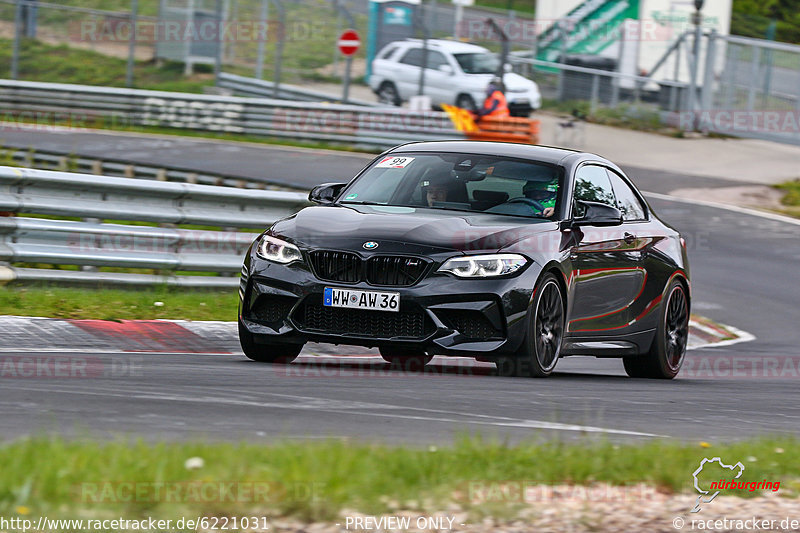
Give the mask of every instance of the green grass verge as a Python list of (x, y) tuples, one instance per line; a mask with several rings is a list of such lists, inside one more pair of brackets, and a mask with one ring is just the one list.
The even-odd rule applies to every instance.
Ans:
[(775, 187), (785, 192), (785, 196), (780, 200), (785, 207), (779, 211), (784, 214), (798, 218), (800, 218), (800, 178), (776, 185)]
[(661, 121), (659, 112), (652, 107), (644, 105), (638, 106), (634, 104), (621, 104), (615, 108), (597, 106), (593, 114), (590, 109), (590, 101), (572, 101), (544, 100), (543, 105), (543, 110), (567, 114), (571, 114), (576, 111), (586, 118), (587, 122), (635, 130), (667, 134), (673, 136), (681, 134), (680, 130), (664, 125)]
[[(20, 62), (20, 80), (120, 87), (125, 87), (126, 60), (105, 55), (94, 51), (72, 48), (65, 45), (55, 46), (32, 40), (24, 40)], [(163, 134), (276, 145), (375, 153), (382, 151), (359, 148), (344, 144), (297, 140), (293, 139), (224, 133), (176, 128), (133, 125), (115, 118), (98, 116), (92, 117), (91, 122), (69, 124), (76, 127), (94, 128), (125, 132)], [(142, 89), (192, 93), (202, 93), (205, 86), (214, 86), (214, 75), (209, 72), (201, 72), (187, 77), (183, 75), (183, 63), (165, 62), (163, 66), (157, 66), (153, 61), (137, 61), (135, 76), (135, 87)], [(10, 68), (12, 46), (10, 40), (0, 39), (0, 73), (8, 72)], [(14, 163), (10, 156), (11, 149), (3, 149), (0, 135), (0, 164)], [(14, 116), (8, 113), (0, 113), (0, 121), (14, 122)], [(233, 69), (238, 74), (252, 75), (248, 72)], [(208, 69), (207, 66), (198, 65), (197, 70)]]
[[(0, 287), (0, 315), (43, 316), (56, 318), (113, 320), (160, 319), (213, 320), (236, 321), (238, 297), (236, 290), (184, 290), (165, 287), (139, 288), (135, 290), (31, 287), (13, 287)], [(164, 305), (154, 305), (159, 301)]]
[(475, 5), (478, 7), (486, 7), (505, 10), (512, 9), (516, 13), (521, 15), (532, 16), (535, 14), (535, 2), (528, 0), (476, 0)]
[[(125, 87), (126, 60), (102, 54), (94, 51), (74, 48), (64, 45), (49, 45), (35, 40), (25, 39), (22, 44), (19, 67), (19, 80), (121, 87)], [(183, 77), (183, 63), (167, 62), (160, 67), (151, 61), (137, 61), (135, 69), (135, 87), (146, 89), (198, 93), (202, 92), (203, 87), (214, 84), (213, 74), (206, 72)], [(4, 75), (9, 72), (13, 47), (10, 39), (0, 39), (0, 72)]]
[[(780, 496), (797, 496), (798, 483), (796, 466), (800, 458), (800, 442), (791, 438), (765, 439), (714, 446), (653, 441), (640, 445), (616, 445), (606, 442), (523, 444), (515, 446), (465, 438), (448, 447), (414, 448), (335, 441), (309, 443), (281, 442), (272, 444), (216, 443), (73, 442), (40, 438), (7, 443), (0, 454), (0, 516), (20, 514), (99, 518), (107, 516), (174, 518), (199, 515), (224, 516), (241, 515), (294, 516), (307, 520), (329, 520), (346, 508), (374, 514), (402, 509), (418, 511), (441, 509), (448, 501), (457, 503), (466, 510), (479, 512), (482, 505), (475, 502), (473, 490), (510, 483), (587, 484), (602, 482), (623, 486), (643, 483), (667, 492), (692, 492), (691, 475), (704, 457), (718, 456), (731, 463), (741, 461), (747, 466), (740, 481), (781, 480)], [(192, 501), (187, 484), (240, 483), (240, 487), (269, 486), (256, 503), (251, 496), (234, 502)], [(168, 503), (154, 493), (153, 483), (180, 488), (181, 496)], [(133, 496), (125, 482), (145, 487), (142, 496)], [(499, 513), (514, 513), (514, 502), (501, 502)], [(187, 470), (186, 460), (201, 457), (203, 466)], [(731, 490), (746, 498), (759, 493)], [(709, 474), (719, 479), (719, 470)]]
[[(65, 43), (55, 45), (29, 39), (23, 39), (19, 65), (19, 79), (24, 80), (111, 86), (125, 86), (126, 58), (107, 55), (102, 52), (126, 53), (125, 41), (76, 43), (81, 23), (96, 21), (85, 14), (41, 8), (39, 12), (39, 34), (47, 37), (48, 42)], [(283, 82), (300, 83), (307, 78), (327, 78), (316, 70), (333, 62), (337, 36), (335, 12), (329, 0), (305, 0), (301, 3), (293, 2), (285, 4), (285, 21), (281, 71)], [(210, 65), (197, 65), (194, 71), (202, 73), (187, 77), (183, 76), (183, 63), (169, 63), (159, 68), (154, 61), (136, 61), (134, 83), (137, 88), (187, 92), (202, 92), (202, 87), (214, 84)], [(260, 19), (262, 0), (238, 0), (229, 13), (232, 21), (242, 23), (247, 29), (239, 38), (226, 46), (224, 71), (249, 76), (254, 76), (259, 42), (251, 35), (248, 23)], [(265, 42), (264, 78), (273, 79), (278, 39), (270, 37)], [(131, 4), (118, 0), (80, 0), (91, 7), (126, 12)], [(0, 39), (0, 74), (9, 72), (12, 50), (11, 39)], [(140, 14), (154, 16), (158, 9), (158, 0), (146, 0), (139, 5)], [(0, 20), (13, 20), (13, 6), (0, 4)], [(356, 27), (366, 34), (367, 16), (354, 14)], [(270, 31), (275, 33), (277, 21), (273, 10)], [(68, 44), (91, 44), (92, 51)], [(356, 54), (357, 59), (365, 57), (366, 52), (363, 46)], [(153, 49), (142, 43), (141, 49)]]

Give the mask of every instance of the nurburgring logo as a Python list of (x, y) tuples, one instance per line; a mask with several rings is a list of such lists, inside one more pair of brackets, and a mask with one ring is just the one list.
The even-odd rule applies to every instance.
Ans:
[[(761, 481), (736, 481), (744, 474), (745, 467), (741, 461), (731, 465), (725, 464), (720, 457), (715, 457), (711, 458), (703, 458), (699, 466), (692, 474), (694, 487), (699, 493), (694, 506), (690, 512), (695, 513), (699, 512), (702, 504), (711, 502), (720, 494), (721, 490), (747, 490), (751, 492), (758, 490), (770, 490), (774, 492), (778, 491), (780, 487), (780, 481), (768, 481), (765, 479)], [(707, 491), (701, 488), (698, 476), (708, 464), (712, 464), (716, 463), (723, 469), (730, 470), (732, 474), (736, 472), (732, 478), (720, 477), (720, 479), (711, 482)]]

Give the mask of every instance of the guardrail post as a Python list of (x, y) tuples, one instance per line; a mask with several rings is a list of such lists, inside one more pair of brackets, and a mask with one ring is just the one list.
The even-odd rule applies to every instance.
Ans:
[(755, 93), (758, 81), (758, 70), (760, 59), (761, 48), (754, 45), (751, 48), (751, 69), (748, 84), (747, 111), (753, 111), (755, 104)]
[(269, 28), (268, 18), (269, 14), (269, 0), (261, 0), (260, 23), (264, 24), (265, 29), (263, 34), (259, 36), (259, 39), (257, 47), (257, 57), (255, 71), (255, 77), (258, 79), (263, 79), (263, 69), (266, 41), (268, 36)]
[(618, 42), (619, 49), (617, 56), (617, 67), (616, 71), (619, 75), (614, 77), (612, 81), (611, 107), (616, 108), (619, 103), (619, 99), (620, 85), (622, 81), (621, 75), (622, 73), (621, 67), (625, 50), (626, 38), (626, 28), (624, 22), (620, 27), (620, 38)]
[(21, 43), (22, 24), (23, 6), (23, 0), (17, 0), (15, 8), (14, 35), (10, 77), (14, 80), (18, 79), (20, 49)]
[(716, 31), (713, 29), (708, 37), (705, 64), (705, 69), (703, 81), (703, 85), (701, 89), (701, 108), (704, 110), (711, 110), (712, 102), (714, 79), (714, 65), (716, 61)]
[(222, 0), (216, 0), (215, 9), (215, 19), (219, 29), (218, 35), (214, 66), (215, 84), (218, 84), (219, 80), (219, 75), (222, 69), (222, 62), (223, 46), (224, 40), (221, 36), (221, 29), (223, 25), (223, 17)]
[(592, 82), (590, 102), (590, 114), (595, 114), (598, 102), (599, 92), (599, 76), (596, 74), (592, 74)]
[(131, 0), (130, 24), (131, 24), (126, 72), (126, 87), (133, 87), (135, 59), (136, 31), (136, 25), (138, 13), (138, 0)]
[(92, 173), (98, 175), (102, 175), (103, 173), (103, 164), (102, 160), (95, 160), (92, 162), (91, 169)]
[(273, 97), (278, 98), (281, 79), (282, 58), (284, 45), (286, 26), (285, 28), (286, 16), (282, 0), (271, 0), (277, 6), (279, 21), (275, 53), (273, 76)]
[[(566, 61), (566, 56), (568, 48), (567, 44), (568, 34), (566, 30), (561, 26), (562, 22), (561, 20), (555, 24), (559, 24), (559, 28), (561, 31), (561, 49), (559, 59), (559, 64), (564, 64)], [(557, 97), (559, 101), (563, 101), (564, 81), (564, 69), (559, 67), (557, 85)]]

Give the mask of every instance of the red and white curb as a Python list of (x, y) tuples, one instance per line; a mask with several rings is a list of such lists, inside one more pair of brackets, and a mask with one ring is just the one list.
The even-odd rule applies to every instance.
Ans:
[[(129, 320), (117, 321), (60, 319), (36, 317), (0, 316), (0, 352), (120, 353), (219, 354), (241, 353), (236, 322), (167, 320)], [(691, 322), (688, 349), (727, 346), (756, 339), (753, 335), (733, 327), (719, 324), (702, 317), (693, 316)], [(303, 352), (304, 356), (331, 358), (344, 356), (357, 357), (365, 361), (370, 359), (381, 360), (376, 350), (354, 347), (338, 347), (310, 343)]]

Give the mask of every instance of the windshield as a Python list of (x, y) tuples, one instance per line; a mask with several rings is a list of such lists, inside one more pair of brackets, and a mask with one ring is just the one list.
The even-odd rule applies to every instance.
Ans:
[(468, 74), (493, 74), (497, 72), (500, 62), (498, 58), (493, 54), (489, 53), (462, 53), (453, 55), (463, 71)]
[(416, 154), (388, 155), (379, 159), (346, 190), (339, 203), (396, 206), (458, 211), (479, 212), (535, 218), (553, 218), (558, 211), (561, 199), (561, 175), (557, 167), (537, 162), (483, 155), (449, 153), (429, 154)]

